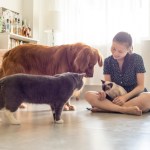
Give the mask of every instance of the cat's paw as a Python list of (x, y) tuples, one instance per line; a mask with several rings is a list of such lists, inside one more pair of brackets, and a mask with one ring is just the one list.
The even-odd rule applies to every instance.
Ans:
[(20, 125), (20, 122), (14, 117), (13, 113), (6, 109), (5, 108), (4, 113), (9, 123), (13, 125)]
[(7, 121), (5, 122), (11, 125), (20, 125), (21, 124), (19, 120), (15, 119), (10, 119), (12, 120), (8, 119), (4, 120)]
[(15, 119), (15, 120), (12, 121), (11, 119), (10, 123), (12, 125), (20, 125), (21, 124), (20, 121)]
[(61, 119), (54, 122), (57, 124), (61, 124), (65, 122)]

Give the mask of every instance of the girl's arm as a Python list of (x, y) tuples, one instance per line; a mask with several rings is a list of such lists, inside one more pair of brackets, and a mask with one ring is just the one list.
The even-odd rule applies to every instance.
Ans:
[(144, 90), (144, 73), (137, 73), (136, 78), (137, 76), (137, 86), (130, 92), (125, 95), (126, 101), (135, 96)]
[(107, 81), (111, 81), (111, 78), (110, 74), (104, 74), (104, 80)]

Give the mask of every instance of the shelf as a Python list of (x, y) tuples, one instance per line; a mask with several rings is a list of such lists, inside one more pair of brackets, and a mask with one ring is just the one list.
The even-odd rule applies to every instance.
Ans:
[(37, 43), (38, 41), (38, 40), (31, 38), (30, 38), (23, 36), (11, 33), (6, 33), (8, 32), (4, 33), (0, 33), (1, 34), (5, 36), (10, 36), (10, 38), (22, 41), (26, 42)]
[(0, 49), (10, 49), (15, 47), (21, 44), (28, 43), (34, 43), (34, 44), (38, 43), (38, 40), (31, 38), (26, 37), (19, 35), (11, 33), (3, 32), (5, 33), (0, 33)]

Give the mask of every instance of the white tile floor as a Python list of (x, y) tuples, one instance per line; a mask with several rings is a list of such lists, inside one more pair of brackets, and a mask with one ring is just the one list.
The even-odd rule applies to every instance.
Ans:
[[(56, 150), (149, 150), (150, 144), (150, 113), (145, 114), (141, 116), (136, 116), (128, 115), (113, 113), (92, 113), (85, 108), (89, 106), (84, 100), (78, 101), (73, 100), (72, 103), (76, 105), (77, 109), (76, 111), (68, 112), (63, 112), (61, 117), (65, 120), (64, 124), (52, 124), (52, 114), (48, 106), (42, 105), (28, 105), (27, 109), (23, 111), (17, 110), (16, 117), (21, 120), (22, 125), (9, 125), (2, 120), (0, 123), (0, 150)], [(1, 110), (0, 114), (0, 118), (3, 119), (3, 114)]]

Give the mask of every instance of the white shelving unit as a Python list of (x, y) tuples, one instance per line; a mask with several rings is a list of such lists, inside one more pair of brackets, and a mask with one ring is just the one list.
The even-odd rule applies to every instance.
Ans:
[(26, 37), (19, 35), (11, 33), (6, 33), (8, 32), (4, 33), (0, 33), (0, 49), (10, 49), (16, 46), (18, 45), (16, 45), (11, 43), (12, 41), (13, 40), (18, 42), (22, 44), (25, 43), (37, 43), (38, 41), (38, 40), (31, 38)]

